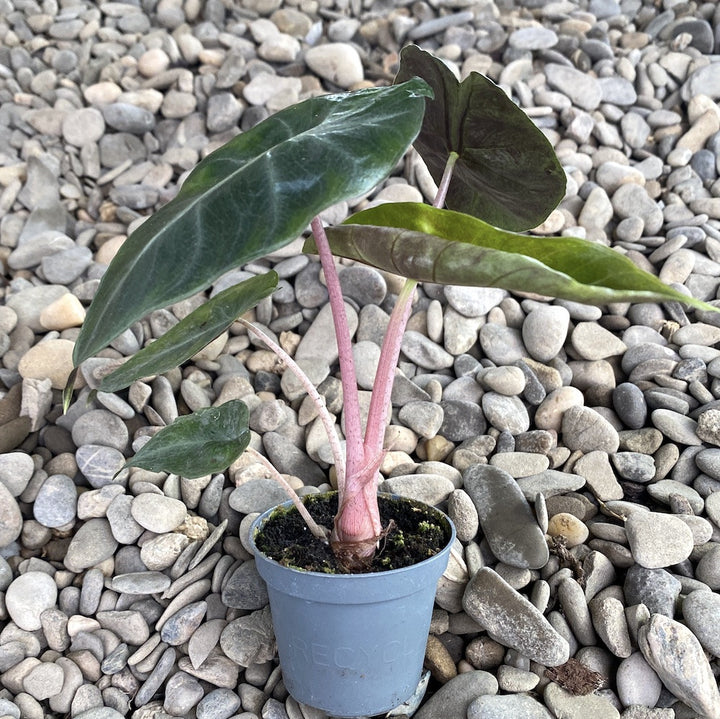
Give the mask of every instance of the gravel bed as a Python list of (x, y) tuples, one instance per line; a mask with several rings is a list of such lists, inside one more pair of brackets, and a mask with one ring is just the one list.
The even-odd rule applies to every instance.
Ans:
[[(252, 441), (302, 493), (326, 489), (332, 457), (319, 420), (292, 376), (238, 324), (179, 370), (135, 383), (126, 393), (89, 395), (103, 373), (185, 316), (203, 296), (154, 312), (83, 366), (72, 405), (63, 416), (60, 395), (70, 370), (72, 345), (103, 271), (127, 235), (144, 217), (172, 197), (186, 174), (209, 151), (283, 107), (313, 95), (389, 82), (406, 42), (434, 51), (463, 77), (475, 69), (493, 78), (522, 106), (553, 144), (568, 177), (568, 195), (535, 233), (572, 235), (611, 246), (688, 294), (717, 304), (720, 271), (720, 6), (674, 0), (398, 0), (142, 0), (138, 2), (0, 0), (0, 400), (0, 717), (322, 719), (322, 714), (287, 697), (275, 652), (265, 589), (248, 550), (246, 531), (256, 514), (284, 498), (262, 467), (242, 456), (226, 473), (193, 480), (136, 469), (116, 473), (149, 436), (181, 414), (239, 397), (251, 408)], [(687, 310), (675, 303), (594, 307), (495, 290), (424, 285), (418, 291), (393, 392), (381, 488), (440, 505), (458, 524), (458, 549), (439, 585), (426, 662), (432, 677), (417, 719), (588, 719), (720, 719), (720, 426), (720, 314)], [(316, 259), (301, 255), (299, 242), (219, 279), (212, 291), (273, 267), (281, 277), (280, 290), (252, 314), (310, 374), (341, 423), (342, 399), (327, 298)], [(372, 384), (380, 338), (400, 282), (371, 268), (343, 264), (340, 278), (349, 303), (363, 400)], [(391, 178), (371, 195), (327, 210), (331, 223), (372, 202), (431, 199), (435, 189), (423, 164), (411, 152)]]

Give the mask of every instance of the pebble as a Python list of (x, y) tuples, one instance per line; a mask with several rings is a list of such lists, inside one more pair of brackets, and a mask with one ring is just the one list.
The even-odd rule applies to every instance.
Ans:
[(7, 611), (13, 621), (20, 629), (31, 632), (42, 628), (41, 615), (46, 609), (54, 608), (58, 595), (58, 590), (53, 578), (44, 572), (38, 571), (28, 571), (13, 580), (7, 588), (5, 595), (5, 603)]
[(56, 528), (69, 524), (76, 517), (77, 499), (77, 492), (75, 484), (71, 478), (65, 475), (49, 475), (38, 492), (33, 505), (33, 515), (37, 521), (45, 527)]
[(689, 557), (693, 549), (694, 543), (692, 531), (684, 522), (675, 516), (651, 512), (637, 512), (630, 515), (625, 524), (630, 549), (636, 562), (642, 566), (651, 569), (666, 567), (680, 563)]
[(364, 77), (362, 62), (357, 51), (352, 45), (345, 43), (328, 43), (308, 49), (305, 53), (304, 59), (310, 69), (326, 80), (343, 89), (348, 89), (362, 81)]
[(492, 569), (483, 567), (473, 576), (467, 586), (463, 598), (463, 608), (468, 615), (485, 629), (490, 637), (507, 647), (512, 648), (534, 661), (547, 666), (556, 666), (565, 662), (569, 656), (568, 642), (556, 632), (547, 620), (525, 597), (514, 590)]
[(677, 697), (699, 714), (711, 717), (720, 714), (720, 695), (709, 663), (697, 638), (687, 627), (663, 615), (655, 614), (638, 631), (638, 645), (645, 659), (658, 675), (666, 687)]
[(180, 500), (151, 492), (145, 492), (134, 498), (130, 508), (131, 515), (138, 524), (147, 529), (158, 534), (174, 531), (184, 522), (187, 512), (187, 508)]
[(463, 476), (464, 489), (473, 501), (478, 514), (480, 525), (494, 555), (501, 561), (512, 566), (535, 569), (544, 566), (548, 558), (548, 549), (542, 532), (525, 497), (512, 476), (499, 468), (479, 464), (469, 468)]

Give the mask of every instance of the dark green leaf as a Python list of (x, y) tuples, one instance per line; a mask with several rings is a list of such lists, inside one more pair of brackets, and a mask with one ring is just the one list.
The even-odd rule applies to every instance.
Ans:
[(271, 272), (248, 279), (223, 291), (200, 306), (159, 338), (138, 352), (116, 370), (102, 379), (99, 389), (106, 392), (113, 392), (127, 387), (136, 379), (165, 372), (185, 362), (228, 328), (237, 317), (256, 305), (259, 301), (273, 292), (277, 285), (278, 279), (277, 273)]
[(402, 50), (400, 68), (395, 82), (401, 82), (415, 76), (425, 78), (433, 89), (434, 99), (429, 101), (421, 131), (414, 145), (426, 163), (435, 181), (439, 183), (450, 153), (455, 152), (459, 155), (446, 200), (447, 208), (473, 215), (495, 226), (517, 231), (531, 228), (540, 224), (559, 203), (565, 192), (565, 175), (548, 140), (519, 107), (491, 80), (473, 71), (461, 84), (442, 61), (415, 46), (408, 46)]
[(127, 327), (153, 310), (163, 307), (204, 289), (223, 273), (285, 245), (302, 233), (314, 215), (336, 202), (365, 193), (386, 177), (418, 133), (429, 88), (425, 82), (417, 78), (402, 85), (362, 90), (353, 93), (313, 98), (277, 113), (248, 132), (240, 134), (204, 159), (189, 175), (175, 199), (146, 220), (121, 247), (102, 280), (74, 348), (75, 365), (99, 351)]
[[(606, 246), (571, 237), (533, 237), (498, 229), (467, 215), (416, 203), (389, 203), (355, 214), (342, 226), (326, 229), (331, 248), (336, 255), (360, 261), (377, 268), (418, 280), (444, 284), (495, 287), (594, 304), (675, 300), (705, 310), (713, 309), (710, 305), (683, 294), (664, 284), (656, 277), (640, 269), (624, 256)], [(307, 251), (313, 251), (312, 242), (307, 242)]]
[(162, 471), (177, 474), (183, 477), (192, 478), (223, 471), (246, 449), (250, 440), (250, 432), (248, 428), (248, 407), (239, 400), (232, 400), (222, 405), (201, 409), (190, 415), (182, 416), (156, 434), (126, 463), (127, 467), (138, 467), (157, 472)]

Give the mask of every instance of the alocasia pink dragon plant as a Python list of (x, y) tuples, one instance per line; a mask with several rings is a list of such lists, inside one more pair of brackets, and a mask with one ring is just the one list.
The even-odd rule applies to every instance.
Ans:
[[(207, 156), (189, 175), (174, 199), (149, 218), (125, 241), (104, 275), (73, 350), (76, 367), (148, 313), (206, 289), (223, 274), (286, 245), (312, 227), (305, 250), (318, 253), (325, 275), (336, 332), (344, 399), (346, 449), (344, 457), (333, 421), (314, 385), (304, 378), (304, 385), (317, 404), (334, 452), (340, 507), (329, 537), (334, 550), (349, 570), (360, 569), (373, 554), (382, 531), (376, 494), (383, 449), (385, 418), (402, 341), (417, 281), (495, 287), (597, 304), (622, 301), (676, 300), (707, 309), (707, 305), (672, 289), (609, 248), (576, 238), (551, 238), (516, 234), (540, 224), (558, 204), (565, 192), (565, 175), (547, 139), (497, 85), (475, 72), (459, 83), (444, 63), (412, 45), (404, 49), (395, 85), (309, 99), (274, 115)], [(156, 434), (126, 465), (194, 477), (225, 470), (249, 445), (248, 409), (239, 399), (180, 418)], [(101, 381), (102, 391), (120, 391), (137, 379), (165, 372), (188, 360), (277, 287), (277, 273), (269, 271), (220, 292)], [(408, 278), (397, 299), (384, 340), (364, 435), (350, 337), (334, 256), (349, 258)], [(384, 204), (360, 212), (338, 227), (324, 229), (318, 214), (333, 204), (368, 193), (388, 176), (413, 142), (439, 188), (433, 206), (417, 203)], [(294, 372), (300, 372), (291, 359), (266, 338)], [(313, 531), (323, 538), (328, 532), (311, 522)], [(66, 405), (71, 399), (72, 381), (66, 392)], [(263, 333), (247, 323), (249, 332)]]

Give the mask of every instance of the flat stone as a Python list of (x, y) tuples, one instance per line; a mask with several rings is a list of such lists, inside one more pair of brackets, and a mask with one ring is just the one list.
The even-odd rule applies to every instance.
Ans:
[(462, 717), (466, 716), (469, 706), (479, 697), (497, 694), (498, 684), (496, 678), (490, 673), (481, 669), (459, 674), (443, 685), (424, 703), (415, 715), (416, 719), (443, 719), (443, 717), (453, 716)]
[(545, 565), (549, 557), (547, 543), (530, 506), (514, 478), (503, 470), (487, 465), (475, 465), (466, 470), (463, 478), (465, 490), (475, 504), (482, 529), (493, 553), (501, 561), (515, 567), (536, 569)]
[(578, 696), (564, 689), (552, 681), (545, 689), (543, 696), (546, 704), (556, 717), (561, 716), (576, 719), (583, 717), (595, 716), (610, 719), (620, 719), (620, 713), (607, 698), (592, 693)]
[(690, 556), (694, 543), (692, 531), (682, 520), (672, 515), (653, 512), (635, 512), (628, 517), (625, 524), (629, 545), (635, 561), (642, 566), (651, 569), (666, 567), (682, 562)]
[(112, 534), (109, 523), (106, 518), (92, 518), (79, 527), (73, 536), (68, 547), (64, 560), (65, 566), (71, 571), (78, 573), (99, 563), (112, 556), (117, 548), (117, 542)]
[(357, 51), (352, 45), (344, 43), (328, 43), (309, 48), (305, 53), (304, 59), (310, 69), (321, 77), (344, 89), (348, 89), (363, 80), (364, 74), (361, 60)]
[(185, 519), (187, 512), (185, 504), (179, 500), (152, 492), (145, 492), (135, 497), (131, 506), (131, 514), (134, 520), (143, 527), (158, 534), (173, 531), (182, 524)]
[(579, 450), (583, 452), (600, 451), (611, 453), (616, 452), (619, 446), (619, 439), (617, 431), (604, 417), (591, 408), (582, 406), (570, 406), (563, 415), (561, 429), (565, 445), (572, 450)]
[(463, 599), (463, 607), (467, 614), (485, 629), (490, 637), (507, 647), (514, 649), (530, 659), (546, 666), (556, 666), (565, 662), (569, 657), (569, 647), (567, 641), (557, 633), (540, 611), (533, 606), (530, 601), (513, 589), (492, 569), (483, 566), (472, 578), (466, 588)]

